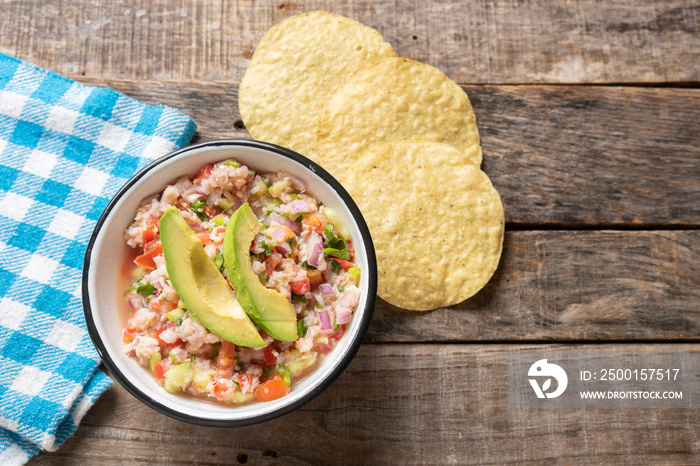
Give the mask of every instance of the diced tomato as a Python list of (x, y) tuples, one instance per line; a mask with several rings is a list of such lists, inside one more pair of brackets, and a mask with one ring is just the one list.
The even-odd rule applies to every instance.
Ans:
[(293, 292), (299, 295), (304, 294), (310, 291), (310, 282), (307, 276), (300, 278), (298, 276), (290, 282), (290, 287)]
[(261, 385), (255, 390), (254, 395), (261, 401), (266, 402), (275, 400), (283, 397), (287, 395), (288, 389), (281, 376), (277, 375)]
[(133, 341), (134, 339), (134, 334), (136, 333), (136, 329), (134, 328), (127, 328), (123, 330), (122, 335), (123, 343), (129, 343)]
[(147, 243), (155, 239), (156, 235), (156, 234), (155, 230), (150, 229), (142, 231), (142, 235), (143, 243)]
[(216, 226), (212, 231), (213, 235), (216, 236), (221, 234), (225, 232), (226, 228), (225, 226)]
[(219, 382), (223, 379), (218, 379), (213, 382), (213, 394), (216, 396), (220, 395), (224, 392), (228, 390), (230, 388), (227, 384)]
[(204, 244), (202, 245), (207, 245), (211, 243), (212, 241), (210, 237), (210, 232), (208, 231), (203, 231), (205, 232), (198, 233), (197, 236), (199, 240)]
[(137, 257), (134, 261), (137, 265), (151, 270), (156, 268), (156, 265), (154, 261), (154, 258), (162, 254), (162, 248), (161, 244), (156, 244), (153, 248), (141, 255)]
[(336, 342), (340, 340), (344, 334), (346, 329), (346, 325), (339, 325), (336, 331), (329, 335), (329, 340), (334, 341)]
[(309, 280), (310, 285), (310, 289), (314, 289), (323, 283), (323, 277), (321, 272), (317, 270), (307, 270), (307, 277)]
[(272, 254), (274, 255), (269, 256), (265, 259), (266, 273), (270, 276), (275, 270), (282, 258), (281, 255), (276, 254)]
[(162, 360), (153, 366), (153, 370), (155, 378), (161, 380), (165, 378), (165, 366), (166, 360)]
[(346, 240), (346, 243), (349, 256), (351, 260), (354, 260), (355, 254), (355, 250), (352, 241), (348, 240)]
[(210, 163), (201, 168), (197, 174), (195, 175), (194, 179), (199, 179), (208, 177), (210, 175), (214, 168), (214, 164)]
[(275, 351), (270, 347), (266, 347), (264, 350), (264, 354), (265, 362), (268, 365), (276, 365), (277, 363), (277, 355)]
[(222, 375), (228, 377), (232, 375), (236, 363), (235, 358), (235, 344), (226, 340), (222, 340), (222, 345), (219, 352), (217, 360), (217, 372)]
[(355, 264), (354, 263), (349, 261), (333, 257), (330, 259), (337, 261), (340, 266), (342, 270), (346, 270), (348, 268), (353, 266)]
[(316, 214), (311, 214), (304, 217), (304, 222), (312, 229), (318, 233), (322, 234), (324, 228), (324, 224), (320, 217)]

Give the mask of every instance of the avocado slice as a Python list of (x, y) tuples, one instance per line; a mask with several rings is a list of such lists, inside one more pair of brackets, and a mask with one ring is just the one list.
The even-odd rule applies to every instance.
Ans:
[(254, 325), (241, 306), (234, 293), (216, 266), (206, 253), (202, 244), (176, 208), (172, 207), (166, 210), (160, 220), (159, 226), (162, 247), (167, 269), (171, 282), (187, 309), (211, 332), (237, 345), (249, 347), (264, 347), (265, 344)]
[(260, 228), (258, 219), (247, 203), (236, 210), (230, 219), (224, 236), (223, 251), (226, 269), (229, 279), (237, 293), (238, 299), (250, 318), (262, 329), (276, 339), (287, 342), (295, 341), (298, 337), (296, 313), (294, 307), (285, 296), (274, 290), (265, 287), (253, 270), (250, 257), (250, 245)]

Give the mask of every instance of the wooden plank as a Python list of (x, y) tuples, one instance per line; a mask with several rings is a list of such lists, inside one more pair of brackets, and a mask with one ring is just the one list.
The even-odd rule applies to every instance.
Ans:
[(385, 342), (398, 341), (580, 340), (584, 341), (685, 339), (697, 341), (700, 329), (700, 231), (619, 232), (615, 231), (532, 231), (528, 232), (507, 232), (499, 269), (485, 288), (472, 298), (455, 306), (426, 313), (415, 313), (397, 309), (380, 300), (377, 305), (368, 336), (369, 341)]
[[(343, 375), (319, 397), (293, 413), (262, 425), (233, 429), (198, 427), (174, 421), (149, 409), (118, 386), (110, 390), (92, 408), (77, 431), (56, 453), (43, 453), (28, 464), (60, 464), (66, 461), (82, 464), (219, 464), (223, 463), (282, 464), (499, 464), (512, 463), (539, 464), (557, 461), (569, 464), (595, 463), (600, 464), (687, 464), (696, 462), (700, 451), (700, 409), (508, 409), (508, 353), (531, 347), (516, 345), (416, 345), (364, 345)], [(658, 345), (646, 350), (665, 350), (698, 355), (699, 345)], [(578, 351), (587, 346), (540, 345), (538, 349)], [(601, 351), (620, 349), (621, 345), (602, 345)], [(625, 349), (644, 349), (635, 344)]]
[[(700, 144), (700, 90), (581, 86), (465, 86), (477, 114), (484, 154), (484, 167), (503, 199), (509, 226), (550, 224), (580, 227), (584, 225), (625, 226), (700, 225)], [(148, 103), (161, 103), (177, 107), (193, 117), (199, 124), (199, 141), (218, 138), (249, 137), (241, 121), (237, 104), (237, 85), (229, 83), (158, 82), (134, 80), (110, 80), (82, 79), (89, 84), (110, 86)]]
[(317, 9), (329, 9), (377, 28), (401, 55), (436, 65), (460, 83), (640, 83), (700, 81), (700, 5), (693, 0), (645, 1), (607, 0), (579, 0), (567, 2), (528, 1), (392, 1), (358, 0), (331, 3), (320, 0), (285, 2), (270, 0), (250, 2), (228, 2), (224, 0), (170, 0), (107, 2), (92, 0), (47, 3), (39, 0), (30, 0), (4, 3), (0, 22), (0, 50), (64, 74), (145, 79), (210, 80), (240, 81), (250, 59), (250, 51), (268, 28), (290, 15)]

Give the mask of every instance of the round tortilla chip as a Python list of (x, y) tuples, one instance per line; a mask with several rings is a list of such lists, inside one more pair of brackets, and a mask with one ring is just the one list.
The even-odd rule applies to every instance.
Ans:
[(473, 164), (481, 165), (482, 156), (476, 118), (467, 94), (453, 81), (435, 67), (405, 58), (387, 58), (367, 64), (355, 73), (336, 90), (328, 101), (318, 125), (317, 150), (319, 163), (338, 178), (345, 171), (354, 170), (353, 165), (371, 146), (388, 142), (406, 140), (424, 140), (447, 143), (462, 151)]
[(372, 146), (340, 180), (357, 203), (370, 229), (378, 261), (378, 295), (391, 304), (409, 310), (429, 310), (458, 303), (474, 295), (487, 283), (497, 268), (501, 253), (504, 234), (504, 212), (500, 198), (486, 174), (477, 166), (467, 161), (461, 151), (446, 144), (421, 141), (405, 141)]
[(287, 147), (309, 157), (315, 156), (316, 125), (325, 103), (332, 91), (350, 75), (369, 61), (396, 56), (391, 45), (383, 41), (382, 36), (375, 30), (351, 19), (326, 12), (315, 11), (290, 17), (274, 26), (265, 33), (255, 50), (250, 64), (242, 80), (239, 91), (239, 109), (246, 127), (253, 138)]

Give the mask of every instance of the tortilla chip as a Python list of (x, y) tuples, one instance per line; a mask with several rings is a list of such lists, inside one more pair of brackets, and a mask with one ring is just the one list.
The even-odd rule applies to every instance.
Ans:
[(391, 304), (409, 310), (429, 310), (458, 303), (474, 295), (487, 283), (497, 268), (501, 253), (504, 234), (504, 213), (500, 198), (486, 174), (463, 156), (463, 152), (446, 144), (421, 141), (406, 141), (378, 145), (361, 154), (351, 170), (344, 173), (340, 180), (357, 203), (371, 231), (378, 262), (378, 295)]
[(315, 11), (287, 18), (267, 31), (256, 48), (249, 66), (242, 80), (239, 91), (239, 109), (246, 127), (253, 138), (287, 147), (309, 157), (315, 157), (315, 133), (317, 121), (330, 94), (351, 74), (368, 62), (376, 59), (396, 56), (391, 45), (383, 41), (382, 36), (375, 30), (351, 19), (326, 12)]
[(473, 164), (480, 165), (482, 158), (476, 119), (467, 94), (454, 82), (438, 69), (425, 64), (404, 58), (389, 58), (370, 63), (356, 72), (335, 91), (328, 101), (318, 125), (317, 153), (319, 163), (337, 177), (341, 177), (343, 172), (354, 170), (354, 164), (371, 146), (387, 142), (406, 140), (426, 140), (446, 143), (458, 148)]

